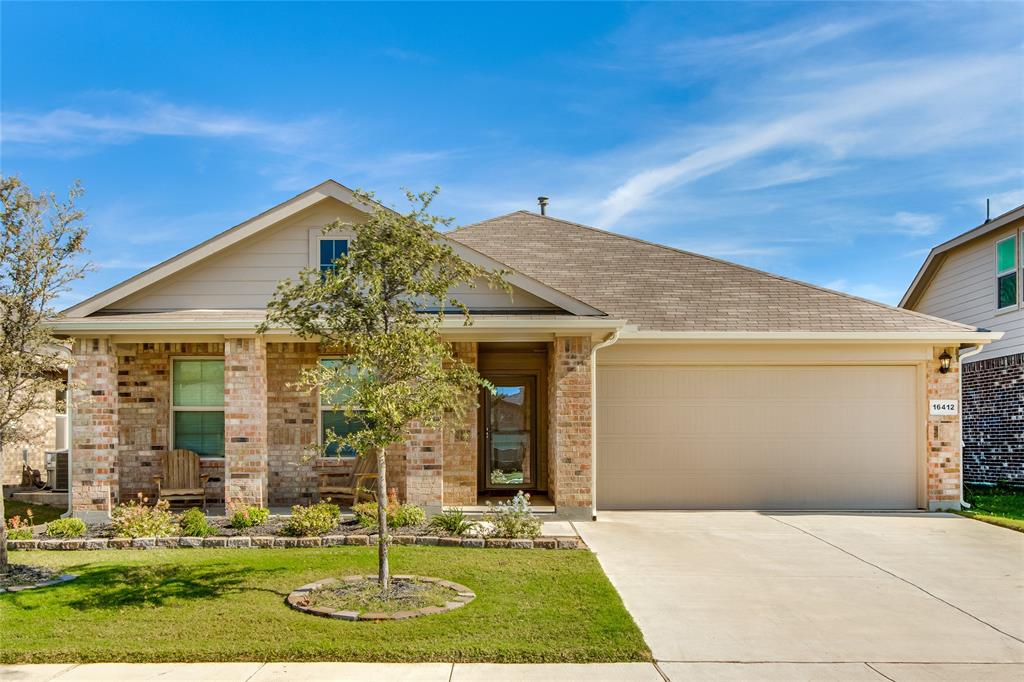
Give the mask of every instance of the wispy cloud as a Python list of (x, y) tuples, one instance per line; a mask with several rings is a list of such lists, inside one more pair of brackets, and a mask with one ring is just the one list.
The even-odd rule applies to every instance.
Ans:
[(898, 232), (911, 236), (927, 236), (936, 232), (939, 228), (941, 224), (941, 219), (935, 215), (902, 211), (897, 213), (892, 217), (892, 222)]
[(845, 279), (837, 279), (824, 284), (825, 288), (843, 292), (892, 305), (898, 302), (904, 291), (899, 289), (874, 283), (852, 283)]

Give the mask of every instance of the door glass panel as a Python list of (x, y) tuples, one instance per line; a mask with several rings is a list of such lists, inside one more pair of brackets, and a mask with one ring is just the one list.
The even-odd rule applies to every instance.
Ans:
[(530, 384), (497, 386), (495, 395), (489, 395), (488, 424), (489, 437), (487, 471), (488, 482), (491, 487), (529, 487), (533, 486), (532, 449), (533, 398)]

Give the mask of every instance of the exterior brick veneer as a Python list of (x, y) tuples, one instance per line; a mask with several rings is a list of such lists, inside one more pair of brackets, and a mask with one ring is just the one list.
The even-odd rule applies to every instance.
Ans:
[[(319, 345), (315, 343), (272, 343), (267, 345), (267, 405), (268, 469), (269, 475), (268, 498), (271, 505), (307, 504), (317, 499), (317, 474), (318, 459), (309, 446), (318, 440), (318, 407), (316, 397), (297, 385), (303, 370), (314, 368), (319, 360)], [(349, 460), (337, 460), (350, 468)]]
[(964, 476), (968, 483), (995, 483), (1006, 482), (1024, 486), (1024, 353), (967, 363), (962, 367), (964, 414)]
[(266, 506), (268, 501), (267, 352), (265, 340), (261, 337), (225, 338), (224, 359), (224, 392), (225, 504), (249, 504)]
[(75, 340), (73, 347), (74, 365), (72, 377), (72, 443), (71, 472), (74, 483), (72, 487), (72, 505), (77, 515), (86, 516), (108, 513), (118, 490), (117, 450), (118, 437), (117, 357), (108, 339), (84, 338)]
[[(32, 437), (25, 441), (5, 444), (0, 451), (0, 485), (20, 485), (22, 480), (22, 470), (25, 463), (33, 469), (40, 471), (45, 481), (45, 452), (54, 450), (56, 446), (56, 430), (53, 407), (32, 412), (25, 416), (23, 421), (32, 433)], [(29, 453), (27, 463), (24, 458), (25, 450)]]
[(553, 343), (549, 358), (548, 386), (549, 394), (549, 445), (548, 452), (549, 462), (548, 481), (549, 491), (561, 514), (581, 518), (590, 518), (592, 513), (592, 420), (591, 381), (592, 377), (591, 354), (592, 343), (590, 337), (558, 337)]
[[(959, 509), (961, 473), (960, 416), (933, 416), (929, 414), (927, 418), (927, 488), (928, 506), (929, 510), (946, 509)], [(945, 349), (935, 348), (931, 362), (926, 363), (927, 399), (932, 400), (958, 400), (960, 371), (958, 364), (954, 359), (948, 373), (942, 374), (939, 370), (939, 357)], [(950, 354), (955, 356), (956, 349), (950, 349)]]
[[(478, 422), (476, 409), (469, 409), (460, 423), (445, 428), (443, 446), (443, 496), (445, 505), (458, 506), (475, 505), (477, 501), (477, 476)], [(476, 342), (460, 342), (452, 344), (457, 358), (474, 367), (478, 367), (478, 347)], [(473, 405), (477, 400), (477, 396), (474, 392)]]

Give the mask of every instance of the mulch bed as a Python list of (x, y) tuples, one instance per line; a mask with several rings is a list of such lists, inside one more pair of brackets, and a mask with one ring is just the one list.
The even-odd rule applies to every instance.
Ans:
[(7, 566), (7, 570), (0, 573), (0, 592), (15, 592), (30, 589), (46, 587), (63, 583), (73, 579), (78, 576), (70, 575), (63, 575), (49, 568), (11, 563)]
[(444, 613), (461, 607), (475, 599), (475, 593), (464, 585), (436, 578), (407, 575), (393, 575), (391, 590), (385, 599), (380, 593), (376, 575), (348, 576), (341, 579), (329, 578), (297, 588), (288, 595), (286, 602), (294, 609), (313, 615), (345, 620), (402, 620), (415, 617)]

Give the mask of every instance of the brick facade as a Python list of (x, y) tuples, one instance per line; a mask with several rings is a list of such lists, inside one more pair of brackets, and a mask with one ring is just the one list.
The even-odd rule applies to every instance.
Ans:
[(118, 489), (118, 472), (116, 460), (118, 449), (117, 357), (109, 340), (97, 338), (76, 339), (73, 348), (74, 365), (72, 376), (72, 440), (74, 445), (71, 463), (73, 484), (72, 489), (72, 507), (80, 515), (86, 516), (109, 513)]
[[(929, 510), (959, 509), (961, 473), (960, 416), (933, 416), (929, 414), (927, 418), (927, 494)], [(939, 370), (940, 364), (938, 357), (947, 349), (937, 348), (933, 350), (933, 357), (926, 365), (927, 400), (959, 400), (959, 379), (960, 369), (955, 359), (951, 364), (949, 372), (943, 375)], [(956, 349), (949, 349), (950, 354), (955, 356)]]
[(966, 482), (995, 484), (1005, 482), (1024, 486), (1024, 354), (1016, 354), (969, 363), (963, 365), (964, 457), (964, 474)]
[(225, 503), (266, 506), (268, 502), (268, 439), (267, 356), (266, 341), (261, 337), (226, 338), (224, 347), (224, 421)]
[(44, 481), (46, 480), (45, 461), (45, 452), (54, 450), (56, 446), (57, 430), (55, 412), (51, 409), (33, 411), (26, 415), (22, 423), (34, 435), (27, 440), (7, 444), (0, 451), (0, 485), (19, 486), (22, 481), (23, 464), (26, 464), (33, 469), (40, 471)]
[[(445, 428), (443, 446), (443, 496), (445, 505), (454, 506), (476, 505), (477, 501), (478, 457), (478, 422), (476, 409), (469, 409), (461, 421)], [(457, 358), (474, 367), (478, 367), (478, 345), (474, 342), (460, 342), (452, 344)], [(478, 397), (474, 392), (473, 405)]]
[(559, 511), (566, 515), (587, 518), (591, 518), (593, 497), (592, 482), (592, 424), (593, 416), (592, 393), (591, 339), (587, 337), (561, 337), (554, 340), (549, 356), (548, 387), (549, 424), (548, 429), (549, 448), (548, 489)]

